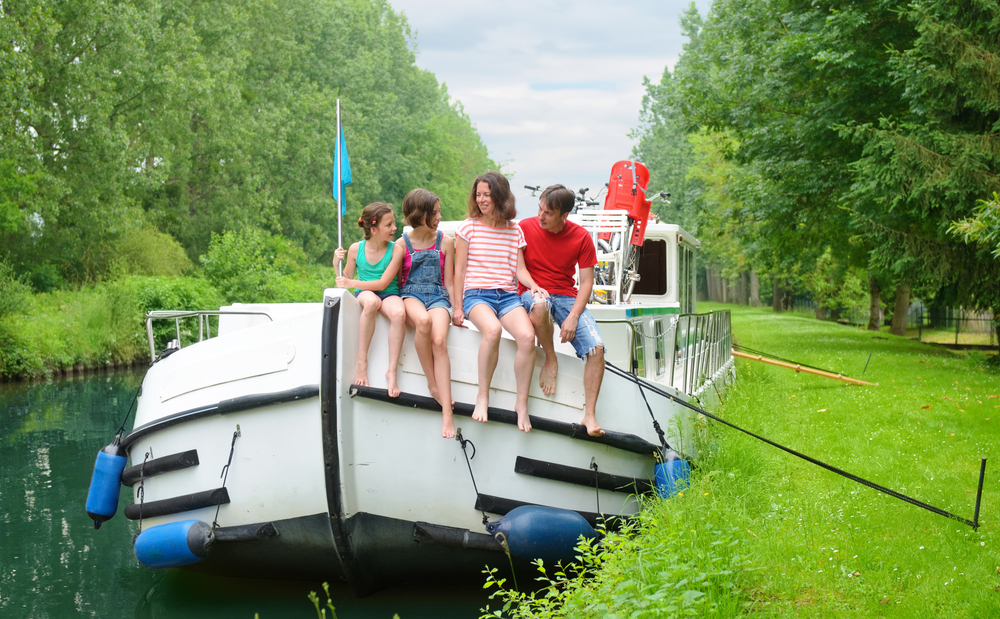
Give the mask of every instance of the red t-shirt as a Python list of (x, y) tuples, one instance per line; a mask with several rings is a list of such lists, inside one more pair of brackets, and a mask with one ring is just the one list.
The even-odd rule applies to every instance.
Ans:
[[(592, 267), (597, 263), (595, 246), (590, 234), (581, 226), (567, 219), (563, 228), (557, 235), (541, 228), (537, 216), (519, 221), (526, 243), (524, 250), (525, 265), (536, 284), (550, 293), (575, 297), (577, 293), (574, 280), (577, 265), (582, 269)], [(518, 294), (523, 293), (527, 289), (519, 283)]]

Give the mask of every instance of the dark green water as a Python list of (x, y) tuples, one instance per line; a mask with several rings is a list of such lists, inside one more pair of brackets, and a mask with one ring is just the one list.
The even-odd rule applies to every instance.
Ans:
[[(84, 616), (103, 618), (239, 618), (316, 617), (315, 609), (306, 597), (311, 590), (321, 592), (321, 583), (232, 579), (206, 576), (180, 570), (152, 570), (138, 566), (130, 545), (138, 526), (123, 517), (124, 506), (131, 502), (131, 493), (123, 492), (117, 516), (95, 531), (84, 509), (96, 452), (111, 440), (130, 404), (142, 375), (138, 373), (115, 373), (47, 383), (0, 385), (0, 617), (42, 619)], [(444, 585), (436, 588), (401, 587), (359, 600), (351, 598), (345, 589), (330, 589), (339, 619), (390, 618), (397, 612), (402, 619), (477, 617), (487, 600), (481, 587), (451, 587)]]

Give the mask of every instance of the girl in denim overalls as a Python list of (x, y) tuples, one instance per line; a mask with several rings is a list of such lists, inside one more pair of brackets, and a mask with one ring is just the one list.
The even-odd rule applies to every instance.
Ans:
[(450, 361), (447, 348), (447, 335), (452, 316), (451, 312), (453, 288), (454, 240), (436, 229), (441, 219), (439, 198), (430, 191), (419, 188), (408, 193), (403, 202), (404, 221), (413, 228), (396, 243), (404, 248), (400, 294), (405, 307), (407, 320), (415, 327), (415, 348), (426, 378), (430, 393), (442, 407), (443, 423), (441, 434), (442, 438), (455, 438), (452, 406)]

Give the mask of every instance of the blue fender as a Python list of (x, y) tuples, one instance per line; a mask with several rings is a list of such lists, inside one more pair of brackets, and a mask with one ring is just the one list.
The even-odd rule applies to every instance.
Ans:
[(134, 551), (140, 563), (148, 568), (167, 568), (184, 566), (199, 562), (208, 555), (214, 536), (210, 525), (200, 520), (187, 520), (152, 527), (141, 532), (137, 537), (134, 544)]
[(116, 513), (119, 501), (121, 484), (120, 480), (122, 472), (127, 464), (127, 458), (121, 453), (120, 444), (120, 437), (116, 436), (113, 442), (99, 451), (96, 459), (86, 503), (86, 511), (94, 523), (95, 529), (99, 529), (102, 524), (113, 517)]
[(680, 457), (674, 452), (668, 452), (665, 461), (656, 465), (654, 471), (654, 479), (657, 494), (662, 498), (671, 498), (690, 485), (690, 466), (688, 462)]
[(531, 505), (517, 507), (497, 521), (487, 523), (486, 530), (501, 542), (505, 542), (512, 555), (528, 560), (541, 559), (547, 563), (572, 560), (576, 553), (575, 549), (581, 535), (588, 539), (593, 539), (597, 534), (588, 522), (581, 515), (574, 511), (546, 506)]

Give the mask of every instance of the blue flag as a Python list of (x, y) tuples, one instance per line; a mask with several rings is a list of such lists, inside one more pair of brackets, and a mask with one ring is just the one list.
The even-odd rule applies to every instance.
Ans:
[[(340, 207), (342, 216), (346, 214), (346, 199), (342, 199), (346, 194), (346, 186), (351, 184), (352, 178), (350, 163), (342, 126), (341, 125), (339, 138), (340, 142), (340, 152), (342, 153), (343, 161), (341, 168), (341, 180), (343, 187), (341, 194), (342, 198)], [(333, 190), (333, 197), (337, 199), (337, 189), (336, 185), (337, 179), (337, 171), (336, 150), (335, 152), (334, 173), (332, 182)]]

